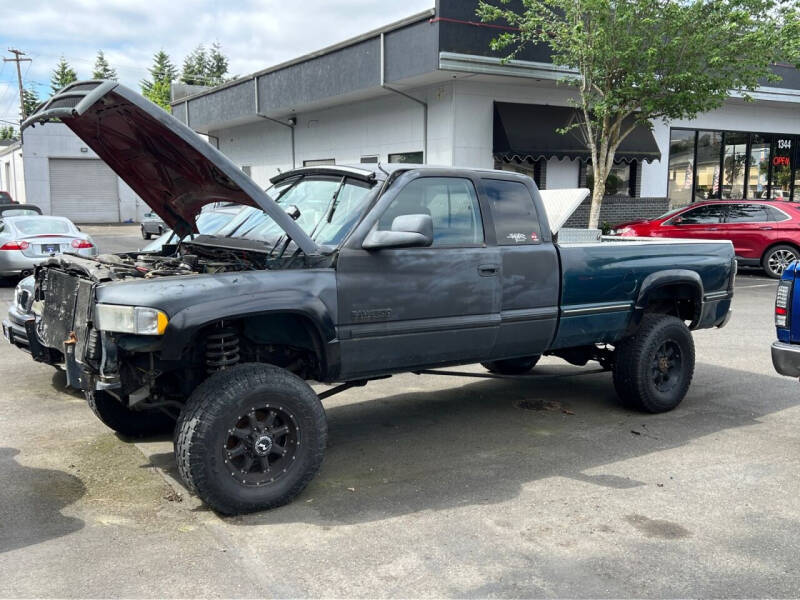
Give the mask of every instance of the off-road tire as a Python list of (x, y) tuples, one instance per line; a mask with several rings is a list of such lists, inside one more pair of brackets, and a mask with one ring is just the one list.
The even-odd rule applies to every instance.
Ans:
[[(782, 272), (785, 267), (794, 260), (800, 258), (800, 253), (797, 248), (784, 244), (780, 244), (770, 248), (764, 253), (761, 263), (763, 269), (768, 276), (775, 279), (780, 279), (782, 276)], [(783, 267), (778, 265), (784, 265)]]
[(103, 390), (86, 394), (87, 401), (94, 414), (107, 426), (118, 433), (126, 437), (137, 438), (149, 437), (173, 432), (176, 421), (163, 412), (155, 410), (141, 411), (132, 410)]
[(520, 375), (525, 374), (532, 370), (540, 358), (540, 354), (535, 356), (509, 359), (481, 363), (484, 368), (493, 373), (507, 375)]
[[(676, 317), (662, 314), (645, 314), (635, 335), (617, 344), (613, 370), (613, 381), (618, 396), (629, 408), (652, 413), (668, 412), (678, 406), (687, 393), (693, 376), (695, 363), (695, 350), (691, 333), (683, 321)], [(665, 347), (679, 357), (679, 363), (667, 374), (656, 366)], [(668, 377), (660, 386), (658, 380)]]
[[(232, 515), (274, 508), (288, 503), (305, 488), (320, 468), (327, 440), (327, 422), (323, 407), (317, 395), (304, 380), (283, 369), (266, 364), (242, 364), (212, 375), (193, 392), (178, 420), (174, 450), (179, 472), (186, 485), (211, 508), (222, 514)], [(279, 405), (286, 409), (297, 424), (297, 439), (294, 446), (293, 459), (273, 483), (245, 485), (238, 480), (239, 474), (228, 461), (226, 443), (240, 415), (248, 414), (255, 408)]]

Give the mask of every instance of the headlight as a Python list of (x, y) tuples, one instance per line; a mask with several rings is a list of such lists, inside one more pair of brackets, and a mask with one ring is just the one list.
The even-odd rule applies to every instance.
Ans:
[(167, 327), (168, 321), (167, 315), (162, 311), (153, 308), (100, 304), (96, 304), (95, 309), (94, 324), (97, 329), (103, 331), (126, 333), (141, 335), (162, 335)]

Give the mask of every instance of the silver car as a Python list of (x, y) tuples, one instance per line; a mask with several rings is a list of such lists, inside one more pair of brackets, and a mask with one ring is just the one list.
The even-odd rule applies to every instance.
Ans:
[(98, 250), (90, 236), (80, 231), (70, 220), (63, 217), (43, 216), (13, 216), (0, 218), (0, 277), (28, 275), (33, 271), (34, 266), (51, 256), (67, 252), (87, 257), (97, 256)]
[(150, 240), (152, 236), (160, 236), (169, 229), (162, 219), (154, 212), (144, 213), (141, 223), (141, 234), (143, 239)]

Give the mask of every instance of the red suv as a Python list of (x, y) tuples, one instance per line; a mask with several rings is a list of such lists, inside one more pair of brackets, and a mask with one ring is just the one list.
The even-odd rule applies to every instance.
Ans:
[(761, 266), (772, 278), (780, 278), (785, 267), (800, 257), (800, 204), (783, 201), (758, 201), (731, 200), (698, 202), (672, 211), (653, 220), (643, 220), (621, 224), (614, 227), (611, 234), (627, 237), (658, 237), (704, 239), (726, 239), (732, 242), (739, 263), (744, 266)]

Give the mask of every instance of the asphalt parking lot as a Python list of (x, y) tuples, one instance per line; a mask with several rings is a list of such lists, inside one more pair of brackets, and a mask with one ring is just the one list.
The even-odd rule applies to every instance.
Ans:
[[(222, 518), (205, 508), (177, 483), (169, 438), (134, 444), (117, 437), (96, 420), (80, 396), (65, 390), (63, 374), (4, 344), (0, 353), (0, 596), (73, 597), (253, 596), (456, 597), (797, 597), (800, 586), (797, 552), (800, 535), (800, 382), (774, 374), (769, 355), (775, 282), (747, 272), (737, 280), (733, 319), (725, 329), (696, 332), (697, 364), (694, 383), (680, 408), (657, 417), (629, 412), (618, 405), (609, 374), (547, 358), (528, 377), (513, 379), (401, 375), (341, 394), (326, 402), (330, 431), (329, 448), (321, 472), (300, 497), (287, 507), (244, 517)], [(103, 252), (143, 246), (135, 227), (89, 228)], [(2, 312), (14, 293), (12, 282), (0, 283)], [(484, 373), (478, 366), (457, 369), (468, 374)]]

